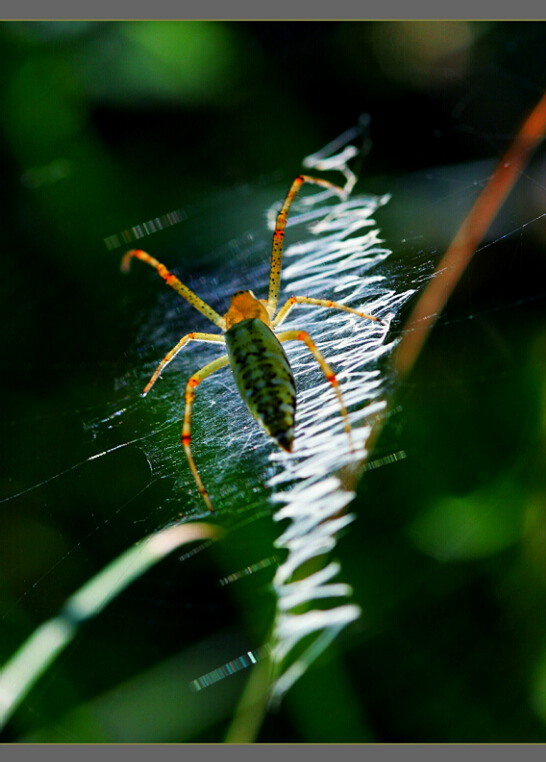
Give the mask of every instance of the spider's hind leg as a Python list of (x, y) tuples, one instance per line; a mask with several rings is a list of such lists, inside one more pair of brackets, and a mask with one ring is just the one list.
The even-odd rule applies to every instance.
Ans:
[(323, 372), (325, 377), (333, 387), (339, 402), (345, 430), (348, 436), (350, 449), (353, 453), (356, 452), (353, 442), (351, 431), (351, 427), (348, 414), (335, 372), (328, 364), (320, 351), (307, 332), (294, 330), (296, 331), (286, 331), (276, 334), (277, 339), (281, 342), (295, 340), (304, 342), (319, 364)]
[(230, 362), (226, 354), (208, 364), (191, 376), (186, 385), (185, 400), (185, 409), (181, 440), (189, 465), (196, 482), (198, 488), (208, 509), (214, 514), (214, 510), (210, 498), (197, 469), (191, 450), (191, 420), (195, 389), (201, 381), (219, 369), (227, 365)]

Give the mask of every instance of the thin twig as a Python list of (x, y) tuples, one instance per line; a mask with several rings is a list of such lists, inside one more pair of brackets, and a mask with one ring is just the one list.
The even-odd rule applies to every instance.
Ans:
[(411, 370), (430, 332), (456, 286), (461, 276), (533, 152), (542, 140), (546, 129), (546, 92), (526, 120), (516, 138), (509, 148), (465, 219), (437, 268), (435, 275), (428, 284), (414, 308), (406, 324), (403, 338), (393, 354), (392, 366), (399, 379), (406, 377)]

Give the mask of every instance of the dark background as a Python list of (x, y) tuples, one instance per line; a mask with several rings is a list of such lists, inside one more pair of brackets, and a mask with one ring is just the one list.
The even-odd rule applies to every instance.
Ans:
[[(120, 277), (118, 250), (107, 251), (105, 237), (175, 209), (184, 209), (188, 220), (154, 243), (154, 253), (177, 258), (176, 267), (205, 279), (214, 274), (214, 255), (226, 241), (264, 225), (264, 213), (300, 170), (301, 159), (350, 127), (362, 112), (370, 113), (372, 149), (366, 158), (359, 191), (394, 196), (379, 218), (383, 236), (412, 281), (429, 274), (525, 116), (542, 95), (546, 78), (546, 28), (543, 23), (437, 22), (282, 22), (260, 23), (164, 22), (4, 22), (0, 26), (2, 249), (0, 262), (2, 449), (0, 498), (25, 493), (0, 505), (1, 655), (3, 661), (86, 580), (143, 535), (169, 522), (168, 481), (149, 482), (149, 470), (142, 452), (132, 447), (76, 469), (70, 467), (112, 444), (87, 424), (112, 412), (127, 365), (157, 356), (152, 345), (133, 340), (157, 296), (148, 276)], [(280, 742), (543, 742), (546, 738), (546, 496), (544, 479), (546, 339), (544, 315), (546, 156), (539, 148), (460, 284), (410, 377), (397, 392), (397, 408), (377, 449), (377, 457), (404, 450), (406, 459), (364, 475), (354, 507), (359, 516), (336, 549), (364, 615), (297, 684), (278, 713), (267, 715), (256, 740)], [(182, 723), (168, 660), (181, 652), (200, 674), (263, 642), (273, 610), (266, 588), (272, 569), (250, 577), (236, 600), (219, 589), (215, 580), (247, 564), (246, 547), (255, 559), (271, 555), (276, 528), (262, 518), (217, 551), (197, 555), (189, 572), (174, 557), (146, 576), (87, 627), (30, 695), (5, 733), (6, 741), (222, 741), (248, 673), (243, 673), (198, 696)], [(131, 683), (148, 670), (149, 683)]]

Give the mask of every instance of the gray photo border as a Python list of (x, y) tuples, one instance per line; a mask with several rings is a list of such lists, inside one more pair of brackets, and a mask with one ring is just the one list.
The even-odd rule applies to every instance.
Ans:
[(434, 0), (414, 0), (410, 3), (399, 0), (384, 0), (380, 2), (359, 2), (355, 0), (339, 0), (335, 3), (316, 0), (312, 5), (306, 0), (280, 0), (274, 4), (237, 0), (228, 3), (217, 0), (190, 3), (177, 0), (156, 0), (152, 3), (141, 0), (130, 2), (126, 0), (97, 0), (93, 3), (76, 4), (71, 0), (51, 0), (46, 4), (33, 0), (21, 0), (17, 3), (12, 1), (1, 6), (0, 17), (5, 20), (83, 20), (162, 19), (274, 20), (380, 20), (399, 19), (540, 20), (545, 18), (545, 8), (543, 0), (521, 0), (516, 4), (507, 0), (498, 0), (494, 4), (489, 0), (461, 0), (456, 4), (441, 4)]
[[(229, 3), (213, 2), (183, 3), (172, 0), (157, 0), (153, 3), (112, 0), (99, 0), (93, 3), (76, 4), (67, 0), (51, 0), (46, 4), (33, 0), (21, 0), (3, 7), (0, 16), (5, 22), (12, 20), (75, 20), (170, 19), (269, 20), (315, 20), (462, 19), (476, 19), (544, 20), (544, 0), (520, 0), (516, 6), (504, 0), (493, 3), (480, 0), (464, 0), (456, 5), (442, 5), (432, 0), (419, 0), (405, 4), (401, 0), (365, 3), (354, 0), (339, 0), (334, 4), (324, 1), (312, 4), (298, 0), (259, 4), (241, 0)], [(218, 757), (239, 762), (254, 759), (257, 752), (261, 761), (274, 760), (280, 755), (309, 755), (316, 762), (341, 752), (343, 758), (375, 761), (394, 759), (432, 761), (468, 760), (494, 758), (496, 762), (511, 762), (515, 755), (522, 760), (544, 759), (544, 748), (540, 745), (348, 745), (344, 746), (314, 745), (293, 747), (282, 745), (259, 745), (259, 751), (253, 747), (217, 745), (151, 746), (147, 745), (93, 746), (48, 746), (19, 744), (2, 747), (2, 756), (6, 761), (25, 759), (73, 760), (75, 753), (82, 762), (100, 758), (129, 760), (133, 762), (148, 761), (152, 753), (155, 759), (179, 761), (182, 757), (193, 760), (203, 760)]]

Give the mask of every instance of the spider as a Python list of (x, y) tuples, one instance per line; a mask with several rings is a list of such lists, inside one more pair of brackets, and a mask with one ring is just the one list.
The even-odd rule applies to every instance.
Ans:
[(186, 286), (161, 263), (144, 251), (135, 248), (125, 253), (121, 265), (122, 272), (128, 272), (132, 257), (139, 259), (154, 268), (167, 284), (222, 330), (222, 334), (191, 332), (182, 337), (161, 361), (141, 394), (146, 396), (163, 370), (189, 341), (214, 342), (226, 345), (227, 353), (206, 365), (189, 378), (185, 392), (185, 408), (181, 440), (193, 477), (207, 507), (214, 514), (212, 502), (199, 474), (191, 450), (191, 419), (196, 387), (206, 378), (229, 363), (239, 392), (250, 412), (262, 425), (266, 432), (286, 451), (291, 452), (293, 446), (296, 402), (296, 392), (293, 374), (281, 343), (292, 340), (303, 341), (315, 358), (337, 395), (344, 424), (352, 451), (351, 427), (336, 375), (306, 331), (297, 330), (274, 332), (297, 304), (327, 307), (351, 313), (370, 320), (377, 318), (330, 300), (293, 296), (277, 311), (282, 261), (283, 241), (288, 212), (303, 183), (312, 183), (334, 191), (344, 199), (347, 195), (342, 188), (324, 180), (300, 174), (293, 182), (277, 217), (273, 240), (268, 299), (259, 299), (249, 290), (236, 292), (231, 298), (231, 305), (223, 317)]

